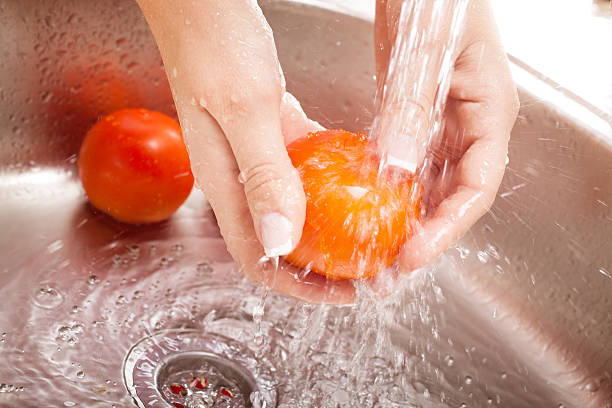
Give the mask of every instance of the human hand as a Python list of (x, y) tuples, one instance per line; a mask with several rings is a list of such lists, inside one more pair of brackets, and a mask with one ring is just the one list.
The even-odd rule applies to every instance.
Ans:
[[(468, 5), (465, 21), (465, 30), (452, 57), (454, 64), (444, 116), (445, 130), (440, 140), (435, 140), (426, 152), (426, 144), (438, 83), (434, 75), (436, 66), (441, 64), (439, 52), (443, 49), (451, 24), (450, 20), (443, 21), (438, 36), (431, 37), (425, 43), (425, 53), (414, 56), (411, 67), (404, 67), (407, 83), (415, 84), (404, 91), (407, 95), (405, 100), (413, 105), (408, 117), (409, 134), (415, 134), (417, 140), (399, 140), (393, 135), (379, 134), (377, 140), (381, 153), (390, 153), (392, 162), (410, 169), (420, 165), (428, 170), (424, 175), (426, 217), (415, 233), (403, 246), (399, 259), (401, 269), (408, 272), (427, 264), (459, 239), (487, 211), (493, 202), (505, 170), (509, 136), (518, 112), (519, 103), (505, 53), (501, 44), (488, 0), (471, 0)], [(375, 32), (376, 46), (377, 78), (379, 82), (385, 81), (392, 46), (397, 36), (402, 0), (377, 0)], [(380, 112), (381, 120), (397, 120), (399, 106), (390, 105), (386, 112)], [(412, 3), (430, 6), (435, 2), (420, 1)]]
[(305, 196), (299, 176), (288, 156), (285, 145), (296, 138), (322, 128), (308, 119), (297, 101), (286, 90), (271, 31), (256, 2), (248, 0), (204, 0), (196, 2), (189, 0), (138, 0), (158, 45), (170, 83), (197, 186), (203, 190), (214, 211), (229, 252), (247, 276), (283, 294), (314, 303), (343, 303), (349, 301), (354, 290), (350, 282), (330, 282), (315, 274), (299, 276), (301, 271), (282, 261), (276, 273), (272, 262), (260, 262), (265, 256), (272, 257), (289, 254), (299, 242), (305, 218)]

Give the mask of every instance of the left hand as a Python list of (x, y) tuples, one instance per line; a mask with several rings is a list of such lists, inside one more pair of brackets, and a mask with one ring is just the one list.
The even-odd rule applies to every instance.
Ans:
[[(489, 0), (471, 0), (468, 5), (463, 36), (456, 46), (449, 94), (444, 114), (445, 130), (442, 138), (429, 147), (433, 165), (425, 180), (427, 216), (415, 234), (408, 239), (401, 251), (399, 261), (401, 269), (408, 272), (421, 267), (433, 260), (465, 234), (490, 207), (494, 200), (505, 170), (510, 133), (518, 113), (519, 104), (516, 90), (493, 17)], [(440, 26), (439, 38), (426, 38), (424, 52), (418, 53), (417, 60), (406, 69), (408, 78), (423, 86), (406, 88), (407, 100), (414, 103), (412, 119), (408, 125), (418, 140), (416, 152), (414, 141), (392, 140), (393, 135), (378, 135), (377, 140), (381, 149), (405, 156), (416, 161), (415, 165), (421, 165), (426, 154), (425, 144), (429, 116), (438, 86), (430, 60), (422, 59), (429, 49), (429, 57), (439, 52), (446, 43), (440, 42), (450, 36), (450, 20)], [(378, 81), (385, 80), (391, 49), (397, 35), (402, 0), (377, 0), (375, 29), (377, 73)], [(431, 4), (423, 0), (422, 4), (427, 8)]]

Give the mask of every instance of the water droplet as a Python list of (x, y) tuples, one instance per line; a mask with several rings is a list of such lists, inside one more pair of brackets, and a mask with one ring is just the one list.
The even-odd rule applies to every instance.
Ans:
[(133, 294), (132, 298), (135, 299), (139, 299), (143, 297), (144, 295), (143, 291), (140, 290), (136, 290)]
[(595, 382), (590, 382), (592, 383), (588, 383), (585, 388), (587, 392), (595, 392), (599, 390), (599, 385)]
[(76, 377), (80, 379), (84, 378), (85, 377), (85, 373), (82, 371), (80, 371), (76, 373)]
[(81, 92), (83, 89), (83, 85), (79, 84), (75, 84), (70, 87), (70, 92), (74, 93), (72, 94), (77, 94)]
[(470, 253), (470, 250), (466, 248), (461, 247), (457, 247), (457, 250), (461, 259), (467, 259)]
[(95, 275), (90, 275), (88, 279), (88, 283), (92, 285), (96, 284), (100, 282), (100, 279)]
[(113, 266), (120, 266), (122, 262), (122, 258), (121, 255), (117, 254), (115, 254), (112, 259)]
[(64, 401), (63, 405), (67, 407), (73, 407), (77, 405), (75, 402), (69, 401)]
[(454, 364), (454, 358), (452, 356), (448, 355), (444, 357), (444, 361), (445, 361), (447, 366), (452, 367)]
[(244, 184), (246, 182), (247, 178), (246, 173), (245, 173), (242, 171), (239, 173), (238, 180), (241, 184)]
[(175, 257), (179, 256), (182, 252), (184, 247), (183, 246), (182, 244), (174, 244), (176, 245), (172, 245), (170, 249), (172, 255)]
[(203, 98), (205, 97), (200, 97), (198, 103), (199, 101), (199, 104), (202, 109), (206, 109), (207, 104), (205, 99)]
[(42, 103), (48, 103), (51, 101), (53, 97), (53, 93), (49, 91), (44, 91), (40, 93), (40, 99)]
[(53, 253), (58, 251), (63, 247), (63, 243), (62, 240), (56, 240), (47, 246), (47, 252), (49, 253)]
[(12, 384), (0, 383), (0, 393), (10, 393), (23, 391), (25, 389), (22, 387), (18, 387)]
[(160, 266), (164, 268), (168, 267), (170, 264), (170, 259), (166, 257), (162, 257), (160, 260)]
[(467, 385), (471, 385), (473, 381), (472, 377), (470, 376), (466, 376), (464, 380), (465, 384)]
[(59, 291), (52, 287), (48, 286), (40, 288), (35, 294), (34, 297), (34, 304), (39, 307), (46, 309), (52, 309), (57, 307), (63, 303), (63, 295)]
[(140, 247), (137, 245), (136, 244), (128, 246), (128, 251), (131, 259), (134, 261), (138, 260), (140, 256)]
[(489, 260), (489, 256), (486, 252), (482, 251), (478, 251), (477, 256), (478, 260), (483, 264), (488, 262)]
[(506, 374), (505, 372), (501, 374), (501, 377), (504, 381), (507, 377), (507, 372)]
[(172, 74), (173, 78), (176, 78), (178, 75), (178, 71), (176, 67), (173, 67), (172, 70)]
[(459, 406), (459, 408), (467, 408), (467, 404), (465, 403), (461, 403)]

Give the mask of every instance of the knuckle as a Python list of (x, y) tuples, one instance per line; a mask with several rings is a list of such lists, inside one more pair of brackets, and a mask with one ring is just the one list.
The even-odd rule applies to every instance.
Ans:
[(249, 115), (265, 106), (275, 104), (280, 107), (280, 102), (282, 97), (281, 86), (270, 81), (264, 81), (259, 83), (255, 86), (250, 85), (246, 86), (242, 81), (237, 80), (217, 87), (209, 93), (210, 101), (208, 106), (202, 106), (211, 111), (216, 118), (222, 121), (232, 115), (245, 116)]
[(285, 178), (280, 172), (276, 163), (270, 162), (261, 162), (243, 171), (240, 176), (244, 183), (245, 189), (245, 193), (250, 202), (254, 200), (261, 201), (272, 198), (274, 193), (282, 192)]

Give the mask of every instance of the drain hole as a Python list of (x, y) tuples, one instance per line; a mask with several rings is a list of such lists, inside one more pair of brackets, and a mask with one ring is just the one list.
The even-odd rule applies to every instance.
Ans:
[(138, 406), (142, 408), (274, 408), (277, 404), (276, 382), (273, 376), (274, 368), (266, 358), (256, 358), (248, 346), (229, 337), (199, 330), (168, 330), (140, 340), (129, 352), (124, 363), (124, 381), (129, 392)]
[(250, 396), (256, 389), (255, 381), (243, 367), (209, 353), (199, 352), (190, 352), (176, 355), (167, 360), (158, 372), (156, 382), (159, 391), (170, 404), (182, 405), (186, 408), (231, 407), (250, 407)]

